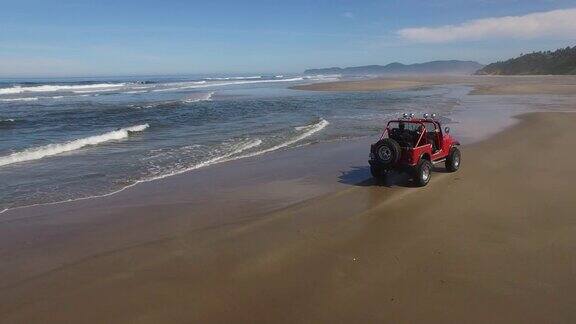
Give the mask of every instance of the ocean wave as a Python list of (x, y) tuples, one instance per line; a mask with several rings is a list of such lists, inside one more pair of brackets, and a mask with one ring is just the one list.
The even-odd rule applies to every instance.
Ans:
[(31, 101), (35, 101), (39, 99), (38, 97), (29, 97), (27, 98), (10, 98), (0, 99), (0, 102), (19, 102), (21, 101), (26, 102)]
[(96, 90), (110, 88), (119, 88), (127, 85), (127, 83), (102, 83), (98, 84), (76, 85), (44, 85), (32, 86), (24, 87), (19, 85), (9, 88), (4, 88), (0, 89), (0, 94), (18, 94), (28, 92), (50, 92), (61, 91), (90, 90)]
[(51, 144), (39, 147), (29, 149), (11, 154), (7, 156), (0, 156), (0, 166), (10, 165), (16, 163), (41, 159), (45, 157), (56, 155), (63, 153), (80, 149), (86, 146), (91, 146), (96, 145), (110, 141), (126, 138), (132, 133), (145, 131), (150, 126), (147, 124), (144, 124), (120, 129), (99, 135), (78, 139), (70, 142), (59, 144)]
[(261, 76), (239, 76), (237, 77), (219, 77), (209, 78), (205, 78), (205, 80), (214, 81), (233, 80), (243, 80), (260, 79), (263, 77)]
[(211, 101), (213, 96), (215, 92), (209, 92), (207, 93), (203, 93), (197, 97), (189, 97), (183, 100), (184, 103), (191, 103), (203, 101)]
[(194, 165), (183, 169), (177, 170), (161, 175), (138, 181), (137, 183), (147, 182), (164, 178), (180, 174), (211, 165), (260, 155), (281, 149), (296, 143), (304, 139), (309, 137), (325, 128), (329, 123), (326, 119), (321, 119), (314, 124), (298, 127), (298, 131), (301, 131), (301, 133), (284, 142), (265, 149), (244, 154), (241, 153), (248, 151), (259, 146), (263, 143), (261, 139), (254, 139), (241, 142), (232, 146), (232, 148), (228, 150), (228, 153), (203, 161)]
[(141, 109), (164, 108), (179, 108), (183, 106), (183, 104), (187, 104), (204, 101), (211, 101), (213, 96), (215, 92), (207, 92), (205, 93), (198, 93), (194, 96), (190, 96), (185, 98), (181, 100), (175, 100), (155, 102), (150, 103), (146, 104), (142, 104), (130, 105), (131, 108)]
[(11, 128), (16, 125), (17, 121), (15, 119), (11, 118), (6, 118), (8, 119), (0, 119), (0, 129), (7, 129)]
[(295, 129), (302, 132), (302, 133), (286, 141), (264, 150), (259, 151), (240, 156), (236, 158), (243, 158), (255, 156), (274, 151), (278, 150), (296, 143), (301, 141), (306, 138), (307, 138), (320, 131), (330, 124), (326, 119), (320, 119), (319, 121), (313, 124), (297, 127)]
[(230, 147), (227, 153), (220, 155), (198, 163), (192, 166), (177, 170), (174, 170), (168, 173), (167, 173), (138, 181), (136, 183), (148, 182), (165, 178), (201, 168), (203, 167), (232, 160), (234, 160), (233, 156), (237, 155), (243, 152), (254, 148), (260, 146), (263, 142), (259, 139), (250, 139), (233, 145)]
[[(117, 190), (108, 193), (102, 194), (69, 199), (60, 201), (41, 203), (4, 209), (0, 210), (0, 214), (11, 210), (43, 205), (54, 205), (71, 202), (111, 196), (142, 183), (158, 180), (175, 175), (221, 162), (228, 161), (229, 157), (243, 152), (244, 151), (254, 148), (262, 144), (261, 139), (252, 139), (232, 145), (230, 152), (221, 156), (218, 156), (190, 167), (183, 170), (175, 171), (169, 174), (154, 177), (136, 181)], [(143, 129), (147, 128), (148, 124), (136, 126), (132, 128), (147, 126)]]
[(234, 85), (252, 84), (261, 83), (266, 83), (289, 82), (302, 81), (305, 79), (302, 77), (295, 77), (297, 78), (283, 79), (279, 79), (257, 80), (245, 80), (225, 82), (201, 83), (196, 82), (192, 84), (187, 85), (183, 85), (175, 87), (160, 89), (156, 89), (152, 91), (156, 92), (175, 91), (180, 91), (182, 90), (199, 88), (216, 87)]
[[(165, 174), (152, 177), (136, 181), (117, 190), (104, 194), (82, 197), (60, 201), (10, 208), (0, 210), (0, 214), (9, 210), (23, 208), (40, 205), (52, 205), (90, 199), (111, 196), (142, 183), (158, 180), (190, 171), (211, 165), (254, 156), (260, 155), (283, 148), (296, 143), (322, 130), (330, 124), (326, 119), (321, 119), (314, 124), (295, 127), (296, 130), (302, 133), (289, 140), (266, 149), (246, 154), (240, 154), (246, 151), (253, 149), (259, 146), (263, 143), (261, 139), (254, 139), (243, 141), (232, 146), (228, 153), (204, 161), (190, 167)], [(147, 128), (149, 124), (145, 124), (124, 129), (124, 130), (141, 131)]]

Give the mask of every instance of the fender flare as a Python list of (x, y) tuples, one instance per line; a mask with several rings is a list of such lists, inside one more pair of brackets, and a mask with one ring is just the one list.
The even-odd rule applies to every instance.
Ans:
[(450, 145), (450, 149), (453, 149), (451, 148), (459, 146), (461, 145), (460, 142), (456, 141), (455, 141)]

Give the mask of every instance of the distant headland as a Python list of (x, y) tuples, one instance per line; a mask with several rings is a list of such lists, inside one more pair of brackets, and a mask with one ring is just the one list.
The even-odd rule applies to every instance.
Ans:
[(572, 47), (568, 47), (554, 51), (543, 51), (520, 55), (519, 57), (490, 64), (477, 71), (476, 75), (576, 75), (576, 46)]
[(445, 61), (433, 61), (424, 63), (412, 64), (404, 64), (396, 62), (385, 65), (372, 65), (349, 67), (344, 68), (336, 67), (313, 69), (309, 69), (303, 72), (307, 75), (318, 75), (337, 74), (349, 76), (360, 75), (411, 75), (434, 74), (457, 75), (469, 75), (473, 74), (485, 66), (477, 62), (471, 61), (447, 60)]

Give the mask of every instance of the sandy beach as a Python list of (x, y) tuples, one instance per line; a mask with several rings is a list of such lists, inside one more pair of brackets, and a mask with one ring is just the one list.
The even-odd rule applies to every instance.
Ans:
[(371, 181), (366, 160), (370, 138), (314, 145), (216, 165), (157, 181), (142, 184), (112, 196), (69, 203), (11, 210), (0, 215), (0, 320), (6, 323), (123, 323), (322, 322), (404, 322), (433, 323), (459, 322), (476, 323), (543, 322), (566, 323), (576, 321), (576, 311), (571, 302), (576, 299), (576, 227), (574, 191), (573, 153), (566, 150), (576, 139), (573, 129), (576, 113), (531, 113), (518, 116), (516, 124), (481, 142), (463, 146), (463, 167), (456, 173), (446, 173), (440, 164), (427, 188), (414, 188), (404, 175), (396, 175), (382, 186)]
[(533, 95), (537, 94), (570, 95), (576, 94), (576, 76), (396, 76), (394, 77), (389, 77), (355, 81), (348, 81), (317, 83), (294, 87), (296, 89), (312, 91), (380, 91), (412, 88), (424, 86), (447, 84), (462, 84), (471, 86), (475, 88), (471, 94), (482, 95)]
[[(576, 229), (572, 154), (564, 149), (576, 140), (574, 113), (545, 112), (517, 115), (515, 125), (484, 140), (463, 146), (464, 165), (458, 173), (446, 173), (440, 164), (429, 186), (415, 189), (405, 175), (396, 174), (383, 185), (374, 184), (369, 175), (366, 151), (373, 138), (321, 143), (215, 165), (157, 181), (147, 182), (106, 197), (16, 209), (0, 214), (0, 318), (7, 323), (84, 322), (88, 323), (227, 322), (501, 322), (572, 322), (576, 317), (571, 301), (575, 298)], [(573, 77), (514, 78), (468, 77), (428, 77), (396, 81), (374, 80), (315, 85), (315, 90), (346, 91), (388, 90), (438, 84), (461, 84), (475, 86), (475, 94), (561, 94), (572, 85)], [(571, 112), (575, 106), (565, 99), (562, 110)], [(538, 102), (553, 102), (540, 96)]]

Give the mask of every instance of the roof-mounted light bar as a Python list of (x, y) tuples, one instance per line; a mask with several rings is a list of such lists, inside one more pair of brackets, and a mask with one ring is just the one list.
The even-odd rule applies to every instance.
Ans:
[(430, 114), (426, 113), (424, 113), (423, 116), (424, 119), (431, 119), (433, 120), (438, 116), (434, 113)]

